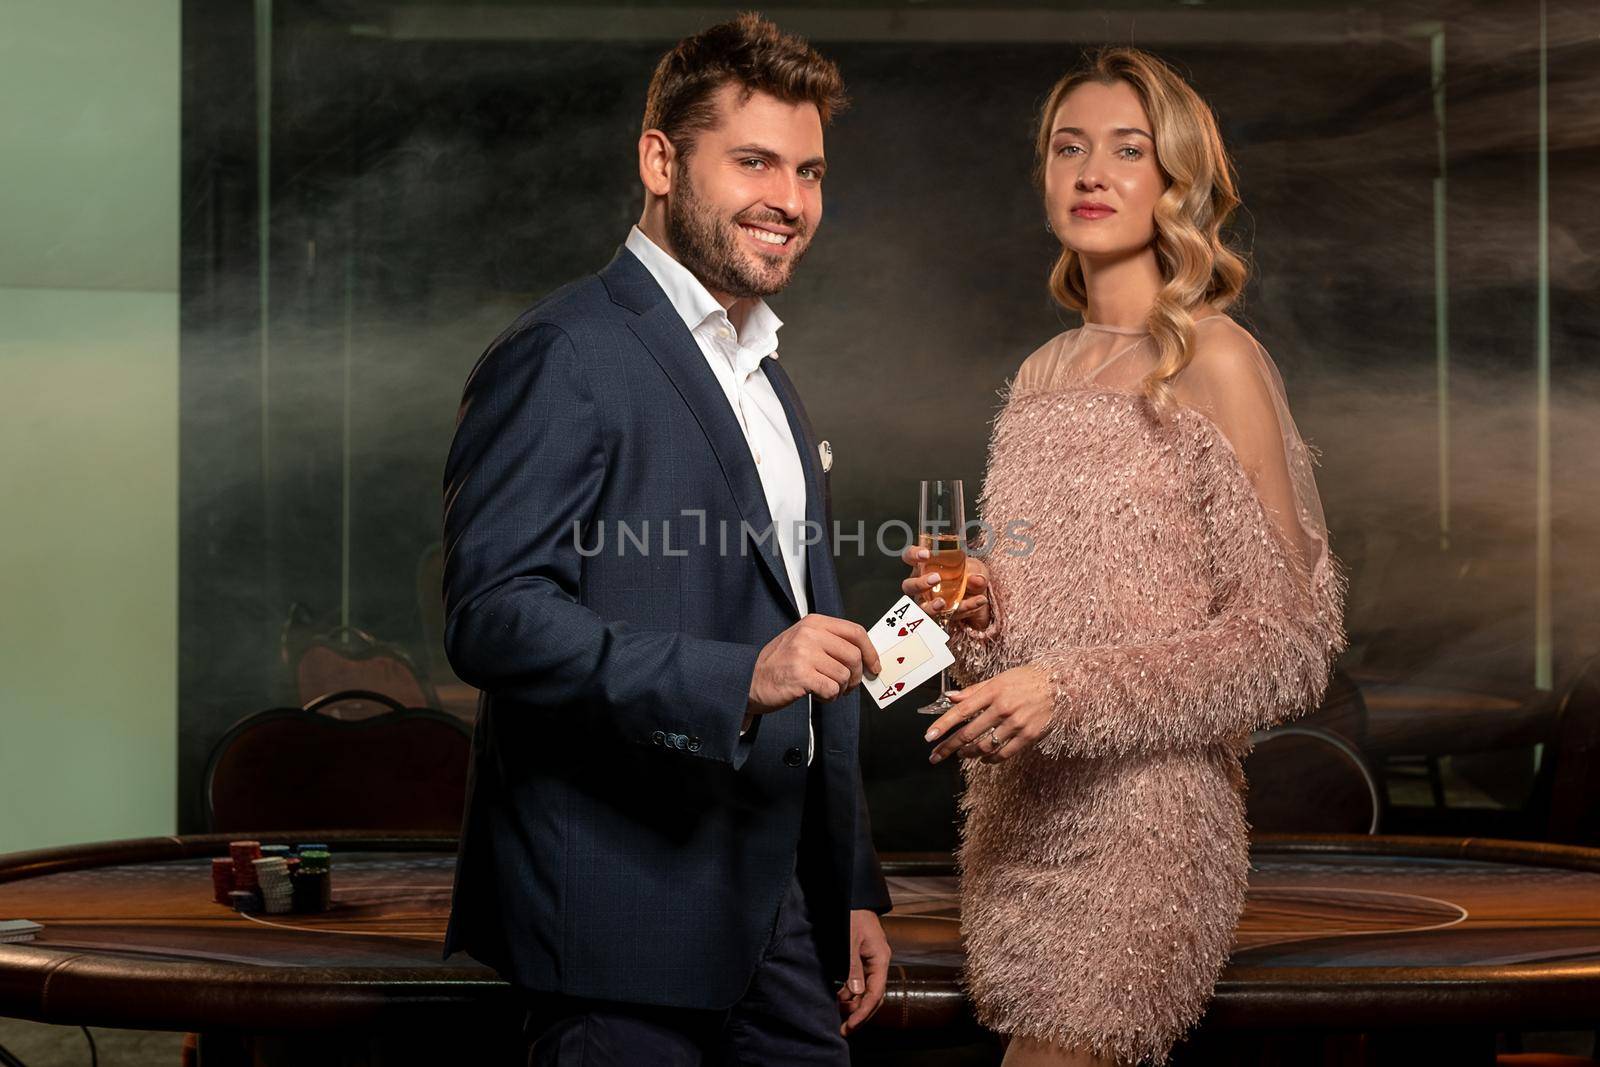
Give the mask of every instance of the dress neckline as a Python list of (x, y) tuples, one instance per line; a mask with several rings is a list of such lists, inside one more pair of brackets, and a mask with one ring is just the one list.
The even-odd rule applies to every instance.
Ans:
[[(1150, 332), (1147, 327), (1121, 327), (1092, 322), (1084, 318), (1082, 324), (1083, 328), (1127, 335), (1145, 335)], [(1227, 317), (1225, 313), (1219, 312), (1211, 315), (1195, 319), (1195, 326), (1213, 319)]]
[(1085, 319), (1083, 323), (1083, 328), (1099, 330), (1107, 332), (1130, 335), (1144, 334), (1149, 332), (1147, 328), (1142, 327), (1136, 328), (1115, 326), (1092, 322)]

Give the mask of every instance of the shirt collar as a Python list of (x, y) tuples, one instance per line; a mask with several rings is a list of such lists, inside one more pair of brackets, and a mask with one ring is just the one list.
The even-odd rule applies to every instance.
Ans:
[[(727, 323), (731, 328), (726, 312), (695, 275), (643, 233), (637, 226), (632, 226), (624, 245), (649, 272), (666, 294), (674, 309), (692, 334), (706, 326)], [(741, 352), (759, 359), (769, 355), (777, 358), (777, 331), (784, 323), (761, 298), (757, 298), (748, 310), (738, 342)]]

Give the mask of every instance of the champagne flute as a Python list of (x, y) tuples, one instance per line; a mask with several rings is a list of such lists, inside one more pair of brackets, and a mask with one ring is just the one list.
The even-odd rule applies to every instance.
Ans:
[[(940, 583), (930, 588), (931, 595), (944, 599), (945, 607), (934, 618), (945, 627), (959, 607), (966, 585), (966, 560), (965, 521), (962, 480), (922, 480), (919, 508), (918, 545), (930, 551), (926, 567), (939, 571)], [(919, 714), (942, 715), (954, 706), (946, 694), (948, 686), (945, 669), (940, 671), (939, 694), (931, 703), (918, 708)]]

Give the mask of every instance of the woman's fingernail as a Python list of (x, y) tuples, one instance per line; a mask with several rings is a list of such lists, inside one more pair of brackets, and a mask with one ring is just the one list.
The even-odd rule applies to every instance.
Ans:
[(942, 757), (937, 753), (930, 756), (930, 764), (936, 764), (941, 761)]
[(850, 981), (850, 987), (853, 993), (859, 995), (864, 992), (864, 983), (858, 979)]
[(925, 734), (924, 740), (930, 742), (936, 739), (939, 735), (939, 731), (935, 728), (930, 728)]
[(922, 559), (928, 559), (930, 554), (927, 549), (918, 549), (917, 554), (917, 558)]

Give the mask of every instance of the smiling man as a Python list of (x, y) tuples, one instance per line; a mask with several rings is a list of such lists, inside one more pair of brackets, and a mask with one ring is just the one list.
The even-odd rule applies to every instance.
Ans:
[(655, 69), (637, 151), (644, 212), (609, 266), (539, 301), (492, 344), (468, 379), (444, 478), (446, 649), (459, 676), (483, 689), (446, 953), (465, 949), (528, 994), (529, 1064), (848, 1064), (845, 1037), (881, 1003), (890, 953), (877, 917), (890, 906), (869, 833), (858, 764), (858, 683), (880, 665), (863, 628), (846, 620), (830, 551), (826, 453), (777, 357), (779, 320), (762, 299), (786, 286), (822, 220), (823, 128), (845, 102), (837, 68), (798, 39), (749, 14), (680, 42)]

